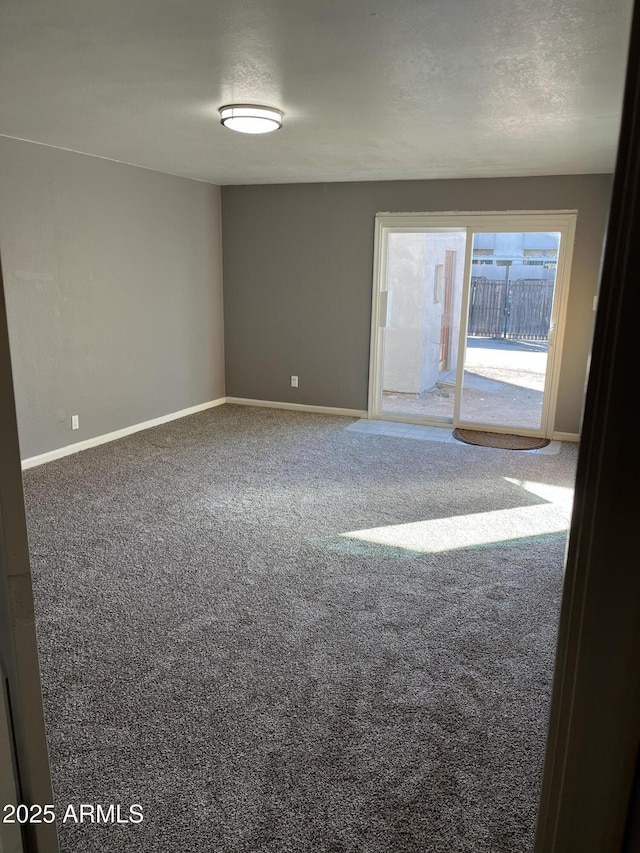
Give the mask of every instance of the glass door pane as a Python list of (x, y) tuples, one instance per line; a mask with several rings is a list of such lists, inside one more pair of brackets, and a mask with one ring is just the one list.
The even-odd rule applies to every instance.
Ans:
[(538, 430), (542, 427), (543, 405), (548, 363), (548, 351), (560, 234), (555, 232), (501, 233), (474, 233), (472, 248), (472, 262), (466, 342), (459, 420), (468, 423)]
[(387, 236), (386, 267), (386, 288), (389, 292), (383, 354), (381, 411), (390, 414), (405, 414), (440, 420), (453, 420), (455, 397), (466, 238), (466, 230), (433, 229), (413, 232), (390, 232)]

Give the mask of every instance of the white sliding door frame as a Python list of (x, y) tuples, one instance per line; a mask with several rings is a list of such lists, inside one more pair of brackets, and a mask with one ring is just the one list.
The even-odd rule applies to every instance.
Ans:
[[(420, 233), (466, 231), (466, 240), (457, 373), (457, 390), (461, 390), (466, 348), (473, 233), (555, 231), (561, 235), (556, 274), (551, 320), (551, 326), (541, 425), (539, 429), (518, 428), (518, 432), (527, 435), (544, 435), (551, 438), (554, 425), (561, 365), (563, 343), (577, 212), (573, 210), (553, 211), (542, 211), (407, 213), (386, 213), (377, 215), (375, 221), (368, 416), (375, 419), (442, 426), (459, 426), (461, 394), (456, 392), (453, 419), (391, 413), (382, 411), (382, 391), (384, 344), (384, 330), (388, 321), (388, 299), (386, 295), (388, 234), (393, 233)], [(513, 426), (490, 424), (491, 431), (513, 431)], [(488, 428), (488, 424), (463, 421), (464, 426), (470, 428)]]

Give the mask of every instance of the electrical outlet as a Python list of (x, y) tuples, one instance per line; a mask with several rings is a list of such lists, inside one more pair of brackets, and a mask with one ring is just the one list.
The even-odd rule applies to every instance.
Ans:
[(291, 376), (291, 387), (297, 388), (298, 386), (298, 376), (292, 375)]
[(79, 427), (79, 416), (77, 415), (72, 415), (71, 420), (71, 426), (72, 430), (77, 430)]

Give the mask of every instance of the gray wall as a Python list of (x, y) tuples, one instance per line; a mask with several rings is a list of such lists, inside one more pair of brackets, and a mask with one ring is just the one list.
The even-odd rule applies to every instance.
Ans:
[[(25, 458), (224, 396), (224, 362), (219, 191), (217, 187), (101, 159), (9, 139), (0, 139), (0, 237), (22, 458)], [(71, 414), (80, 416), (80, 430), (70, 431)]]
[[(596, 293), (611, 186), (610, 175), (521, 178), (247, 186), (229, 186), (222, 189), (227, 394), (232, 396), (361, 409), (367, 409), (367, 399), (374, 223), (376, 212), (579, 209), (557, 415), (555, 430), (578, 433), (593, 324), (593, 299)], [(289, 388), (289, 375), (299, 374), (300, 388)]]

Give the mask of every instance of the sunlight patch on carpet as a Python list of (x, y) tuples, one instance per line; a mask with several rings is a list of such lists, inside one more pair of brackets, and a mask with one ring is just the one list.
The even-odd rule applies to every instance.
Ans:
[(546, 503), (538, 505), (401, 524), (347, 532), (340, 535), (345, 538), (420, 553), (435, 553), (496, 544), (507, 541), (511, 542), (536, 536), (564, 532), (568, 529), (568, 518), (558, 505)]
[(510, 477), (503, 477), (504, 480), (520, 487), (526, 491), (539, 497), (565, 510), (570, 512), (573, 504), (574, 494), (574, 489), (567, 487), (532, 481), (515, 479)]

